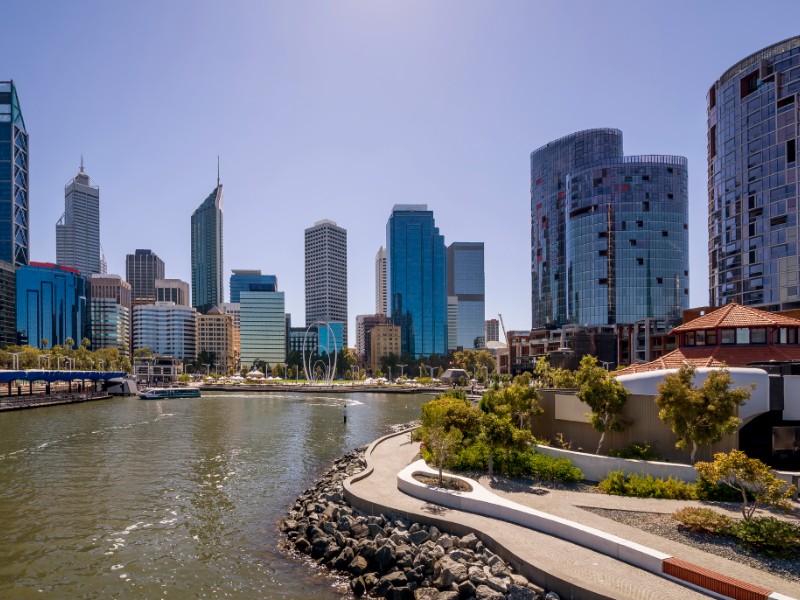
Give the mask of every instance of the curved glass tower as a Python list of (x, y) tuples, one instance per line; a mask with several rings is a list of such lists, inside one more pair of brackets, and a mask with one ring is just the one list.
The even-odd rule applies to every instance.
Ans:
[(191, 219), (191, 240), (192, 306), (203, 314), (224, 301), (223, 276), (223, 186), (218, 182), (216, 188), (193, 213)]
[(684, 157), (651, 155), (624, 157), (622, 150), (622, 132), (615, 129), (597, 129), (578, 132), (545, 145), (531, 154), (532, 327), (559, 327), (568, 323), (594, 326), (629, 323), (646, 318), (677, 318), (688, 305), (688, 222), (687, 161)]
[(797, 148), (800, 81), (800, 35), (763, 49), (741, 60), (726, 71), (711, 87), (707, 95), (710, 304), (716, 306), (733, 302), (773, 310), (800, 309), (798, 273), (798, 175)]

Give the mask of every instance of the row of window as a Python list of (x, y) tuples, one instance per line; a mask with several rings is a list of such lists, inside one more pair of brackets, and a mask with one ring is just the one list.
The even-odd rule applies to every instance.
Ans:
[[(760, 327), (758, 328), (730, 328), (715, 330), (688, 332), (684, 333), (684, 346), (714, 346), (718, 345), (767, 344), (769, 334), (767, 328)], [(772, 334), (772, 344), (798, 344), (798, 328), (780, 328), (774, 330)]]

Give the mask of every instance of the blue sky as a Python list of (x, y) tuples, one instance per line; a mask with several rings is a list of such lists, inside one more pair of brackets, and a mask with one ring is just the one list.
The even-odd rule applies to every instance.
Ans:
[(0, 79), (15, 79), (31, 141), (31, 259), (51, 262), (55, 257), (55, 224), (63, 211), (63, 187), (84, 157), (87, 171), (101, 186), (101, 238), (110, 271), (124, 275), (124, 256), (137, 248), (151, 248), (165, 260), (167, 276), (190, 280), (189, 218), (216, 183), (216, 157), (220, 154), (225, 198), (225, 268), (258, 268), (277, 275), (295, 324), (304, 322), (303, 229), (327, 217), (349, 230), (349, 317), (374, 311), (374, 254), (385, 241), (385, 224), (394, 203), (428, 203), (446, 240), (486, 242), (487, 318), (502, 312), (508, 329), (530, 328), (529, 152), (556, 138), (589, 127), (615, 127), (624, 131), (626, 154), (678, 154), (689, 158), (690, 214), (690, 294), (692, 306), (708, 303), (705, 95), (712, 84), (729, 66), (758, 49), (797, 34), (800, 3), (774, 1), (755, 12), (753, 2), (536, 1), (285, 1), (53, 2), (7, 2), (0, 39)]

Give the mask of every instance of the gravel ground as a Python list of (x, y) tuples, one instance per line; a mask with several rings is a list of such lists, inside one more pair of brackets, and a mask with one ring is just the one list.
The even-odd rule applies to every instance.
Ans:
[(618, 510), (589, 507), (580, 507), (584, 510), (671, 540), (695, 547), (709, 553), (759, 569), (768, 571), (793, 582), (800, 582), (800, 558), (771, 558), (752, 553), (739, 546), (735, 538), (728, 536), (708, 536), (681, 530), (669, 514)]

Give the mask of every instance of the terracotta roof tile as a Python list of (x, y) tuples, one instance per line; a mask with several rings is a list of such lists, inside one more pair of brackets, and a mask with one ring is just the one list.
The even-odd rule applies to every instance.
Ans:
[(800, 320), (779, 314), (740, 305), (736, 303), (731, 303), (673, 329), (670, 334), (683, 332), (724, 327), (746, 327), (773, 326), (800, 327)]

